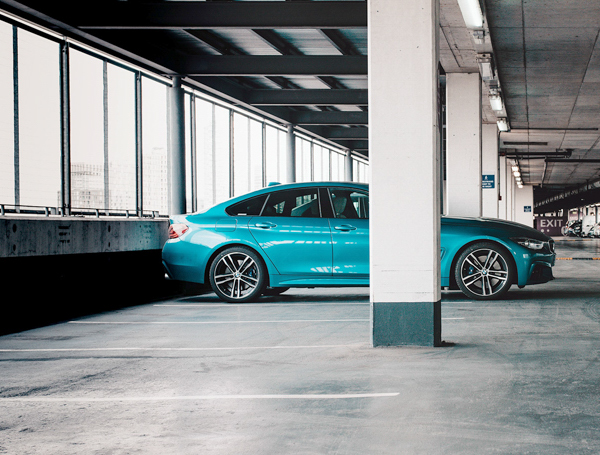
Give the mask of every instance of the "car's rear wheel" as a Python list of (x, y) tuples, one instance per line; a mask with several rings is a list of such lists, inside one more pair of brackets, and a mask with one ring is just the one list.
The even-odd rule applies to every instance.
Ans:
[(470, 246), (461, 253), (457, 261), (455, 269), (455, 279), (460, 289), (467, 297), (480, 300), (495, 299), (504, 296), (508, 291), (513, 281), (515, 274), (514, 266), (508, 252), (497, 244), (489, 242), (480, 242)]
[(228, 248), (215, 257), (211, 265), (209, 273), (209, 278), (212, 289), (220, 299), (232, 303), (242, 303), (256, 300), (263, 292), (266, 282), (266, 269), (262, 261), (255, 252), (248, 248), (240, 247)]

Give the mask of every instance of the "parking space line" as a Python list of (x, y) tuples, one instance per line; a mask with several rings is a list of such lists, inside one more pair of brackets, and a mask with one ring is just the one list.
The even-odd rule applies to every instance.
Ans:
[(44, 348), (0, 349), (0, 353), (37, 352), (92, 352), (96, 351), (117, 352), (125, 352), (154, 351), (167, 352), (171, 351), (176, 352), (186, 351), (190, 352), (201, 351), (247, 350), (258, 350), (313, 349), (351, 348), (367, 347), (367, 344), (350, 344), (348, 345), (334, 345), (278, 346), (253, 346), (231, 347), (198, 347), (184, 348), (168, 347), (118, 347), (110, 348), (106, 347), (90, 348)]
[(119, 325), (141, 325), (145, 324), (156, 325), (191, 325), (214, 324), (248, 324), (271, 323), (305, 323), (309, 322), (314, 323), (329, 323), (352, 322), (369, 322), (371, 319), (346, 319), (336, 320), (332, 319), (320, 320), (306, 319), (308, 320), (261, 320), (239, 321), (69, 321), (70, 324), (76, 324)]
[(600, 257), (557, 257), (556, 260), (600, 260)]
[(369, 306), (370, 302), (362, 303), (330, 302), (302, 303), (282, 302), (282, 303), (257, 304), (251, 303), (253, 304), (154, 304), (155, 307), (200, 307), (246, 307), (250, 308), (261, 307), (276, 307), (285, 308), (299, 306), (316, 306), (329, 305), (343, 306), (347, 305), (364, 306)]
[[(330, 320), (318, 320), (309, 319), (305, 320), (261, 320), (239, 321), (68, 321), (69, 324), (107, 325), (184, 325), (199, 325), (222, 324), (261, 324), (294, 323), (334, 323), (357, 322), (370, 322), (370, 319), (352, 319)], [(442, 320), (459, 319), (465, 319), (463, 318), (442, 318)]]
[(275, 394), (253, 395), (210, 395), (176, 396), (153, 396), (111, 397), (52, 397), (48, 396), (36, 397), (12, 397), (0, 398), (0, 403), (5, 402), (13, 402), (22, 403), (26, 402), (57, 403), (65, 403), (69, 402), (76, 403), (109, 402), (137, 402), (160, 401), (192, 401), (215, 400), (248, 400), (267, 399), (320, 400), (368, 398), (386, 398), (399, 396), (399, 392), (393, 392), (391, 393), (358, 393), (336, 394)]

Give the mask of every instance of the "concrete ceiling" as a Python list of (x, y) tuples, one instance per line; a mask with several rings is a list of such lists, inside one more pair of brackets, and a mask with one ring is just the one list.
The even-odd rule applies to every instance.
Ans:
[[(520, 1), (485, 0), (486, 12), (500, 79), (512, 130), (501, 134), (501, 146), (519, 161), (525, 182), (545, 188), (558, 190), (600, 179), (600, 46), (598, 42), (600, 27), (600, 2), (586, 0)], [(568, 150), (566, 157), (559, 161), (553, 154), (559, 155)]]
[[(185, 76), (188, 82), (231, 101), (285, 122), (295, 123), (303, 130), (320, 136), (343, 147), (368, 155), (367, 54), (366, 1), (155, 1), (151, 2), (98, 0), (86, 2), (86, 8), (74, 8), (67, 2), (49, 2), (45, 0), (0, 0), (1, 8), (163, 74)], [(446, 73), (479, 71), (477, 54), (492, 53), (505, 103), (505, 112), (493, 112), (488, 102), (489, 83), (482, 83), (484, 123), (495, 123), (498, 116), (508, 116), (512, 130), (500, 136), (502, 150), (521, 165), (524, 182), (557, 190), (600, 179), (600, 146), (600, 48), (598, 44), (600, 25), (600, 3), (587, 0), (482, 0), (487, 19), (485, 41), (478, 44), (465, 26), (457, 0), (440, 0), (440, 65)], [(545, 160), (547, 154), (552, 158), (563, 157), (563, 162)]]

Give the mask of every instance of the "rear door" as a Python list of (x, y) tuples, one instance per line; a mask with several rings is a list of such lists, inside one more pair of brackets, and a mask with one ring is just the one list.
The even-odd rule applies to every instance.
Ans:
[(349, 188), (330, 188), (329, 192), (333, 209), (333, 217), (329, 219), (333, 244), (333, 277), (364, 278), (369, 277), (369, 205), (368, 192)]
[(250, 231), (264, 252), (277, 268), (280, 274), (289, 275), (297, 275), (330, 276), (332, 272), (332, 254), (331, 233), (328, 220), (321, 216), (321, 204), (318, 187), (310, 187), (290, 190), (276, 191), (270, 195), (260, 216), (252, 218), (249, 222)]

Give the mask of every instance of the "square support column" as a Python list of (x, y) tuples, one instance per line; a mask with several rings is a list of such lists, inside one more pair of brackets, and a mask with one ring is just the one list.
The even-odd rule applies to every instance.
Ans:
[(507, 221), (514, 221), (514, 190), (516, 186), (514, 176), (512, 172), (512, 165), (511, 160), (506, 160), (506, 205)]
[(493, 124), (486, 124), (482, 125), (482, 187), (481, 191), (482, 205), (482, 216), (492, 218), (499, 218), (499, 205), (498, 203), (499, 187), (498, 131), (497, 124)]
[[(440, 166), (438, 92), (438, 52), (439, 0), (368, 0), (369, 84), (369, 149), (373, 151), (370, 158), (370, 236), (371, 316), (372, 346), (393, 346), (408, 345), (437, 346), (441, 344), (440, 217)], [(415, 229), (409, 219), (419, 219), (419, 228)]]
[(175, 75), (172, 86), (169, 90), (169, 108), (168, 112), (169, 116), (169, 161), (170, 179), (169, 183), (170, 191), (169, 214), (182, 214), (186, 212), (186, 190), (185, 167), (185, 116), (184, 91), (181, 85), (181, 78)]
[(481, 160), (482, 135), (481, 130), (481, 111), (482, 107), (481, 80), (479, 73), (448, 73), (446, 77), (447, 109), (447, 155), (446, 162), (447, 190), (446, 194), (447, 200), (448, 215), (455, 216), (479, 217), (482, 213), (481, 186), (481, 177), (482, 173)]
[(286, 168), (285, 183), (296, 183), (296, 161), (295, 138), (295, 134), (294, 125), (289, 124), (287, 128), (286, 139)]
[(534, 218), (533, 213), (533, 186), (529, 185), (525, 185), (519, 189), (517, 185), (514, 189), (515, 193), (514, 201), (515, 200), (514, 210), (515, 216), (514, 221), (520, 223), (524, 224), (530, 227), (533, 227), (533, 222)]
[(508, 220), (507, 207), (507, 160), (505, 156), (499, 156), (499, 190), (498, 217), (501, 219)]

